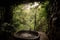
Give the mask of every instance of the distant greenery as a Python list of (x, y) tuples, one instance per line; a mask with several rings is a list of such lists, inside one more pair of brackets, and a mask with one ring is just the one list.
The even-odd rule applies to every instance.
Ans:
[[(30, 30), (31, 29), (31, 30), (34, 30), (34, 27), (36, 27), (36, 30), (38, 30), (38, 31), (41, 30), (41, 31), (44, 31), (44, 33), (48, 27), (48, 23), (47, 23), (47, 14), (48, 14), (46, 10), (46, 8), (49, 2), (48, 1), (42, 2), (41, 4), (40, 2), (28, 3), (28, 4), (21, 4), (17, 6), (14, 6), (12, 8), (13, 9), (13, 17), (12, 20), (13, 20), (13, 23), (16, 26), (16, 29), (18, 32), (19, 30)], [(36, 5), (33, 4), (35, 3)], [(37, 23), (35, 24), (35, 22)], [(37, 6), (36, 6), (37, 5)], [(35, 7), (34, 6), (35, 6)], [(36, 17), (36, 18), (35, 18)]]

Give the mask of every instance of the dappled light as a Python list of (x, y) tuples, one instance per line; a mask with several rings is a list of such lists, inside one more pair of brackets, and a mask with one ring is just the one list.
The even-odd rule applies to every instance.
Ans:
[(26, 4), (21, 4), (16, 6), (12, 6), (13, 9), (14, 7), (13, 12), (13, 24), (17, 25), (18, 27), (17, 26), (17, 31), (20, 30), (31, 30), (29, 29), (33, 30), (44, 31), (46, 31), (47, 27), (48, 29), (47, 16), (48, 14), (46, 10), (46, 6), (47, 6), (49, 2), (47, 1), (46, 1), (42, 3), (39, 2), (27, 3), (28, 4), (24, 3)]
[(60, 34), (59, 36), (60, 32), (60, 9), (59, 11), (60, 7), (59, 6), (60, 2), (57, 0), (0, 0), (0, 40), (27, 40), (25, 39), (30, 40), (60, 40), (60, 36), (59, 38)]

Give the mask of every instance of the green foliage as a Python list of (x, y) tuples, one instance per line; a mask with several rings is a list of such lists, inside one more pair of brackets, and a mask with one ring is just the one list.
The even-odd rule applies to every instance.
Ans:
[[(37, 7), (32, 7), (34, 3), (22, 4), (19, 5), (14, 7), (13, 5), (12, 9), (13, 7), (13, 19), (12, 17), (13, 21), (13, 24), (18, 26), (17, 27), (17, 29), (16, 27), (17, 31), (22, 30), (30, 30), (31, 27), (31, 30), (34, 30), (34, 27), (36, 27), (36, 30), (40, 30), (41, 28), (42, 31), (46, 31), (47, 27), (48, 29), (47, 19), (47, 15), (46, 6), (47, 6), (49, 2), (47, 1), (45, 2), (41, 2), (43, 3), (35, 2), (39, 4)], [(32, 8), (27, 8), (30, 7)], [(36, 18), (35, 19), (35, 17), (36, 17)], [(37, 21), (35, 21), (35, 20), (36, 20)], [(35, 23), (36, 22), (36, 25)]]
[(15, 32), (15, 28), (14, 25), (6, 22), (4, 23), (2, 23), (0, 28), (0, 32), (4, 32), (11, 33)]

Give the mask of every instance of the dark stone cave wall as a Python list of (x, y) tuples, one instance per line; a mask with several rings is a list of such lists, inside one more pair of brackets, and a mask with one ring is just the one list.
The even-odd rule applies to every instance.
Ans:
[(48, 35), (50, 40), (60, 40), (59, 35), (60, 37), (59, 33), (60, 35), (60, 8), (59, 4), (60, 4), (58, 0), (50, 0), (49, 13), (50, 13), (49, 18), (49, 30)]
[[(59, 7), (60, 2), (57, 0), (50, 0), (50, 2), (49, 6), (50, 4), (49, 9), (49, 14), (50, 12), (49, 17), (49, 28), (48, 33), (49, 31), (48, 35), (50, 40), (60, 40), (60, 36), (59, 38), (60, 34), (59, 36), (60, 32), (60, 5)], [(0, 7), (4, 7), (5, 12), (4, 13), (3, 12), (4, 16), (3, 18), (5, 19), (0, 19), (1, 23), (0, 21), (0, 24), (5, 22), (10, 23), (12, 20), (12, 15), (13, 15), (10, 9), (11, 9), (10, 6), (15, 4), (16, 2), (18, 4), (20, 2), (23, 2), (18, 0), (17, 0), (17, 1), (13, 1), (15, 0), (8, 0), (10, 1), (6, 0), (0, 0)], [(57, 19), (56, 20), (52, 20), (55, 18), (57, 17)], [(20, 1), (18, 2), (17, 2), (18, 1)], [(2, 22), (2, 20), (3, 20), (3, 21)]]

